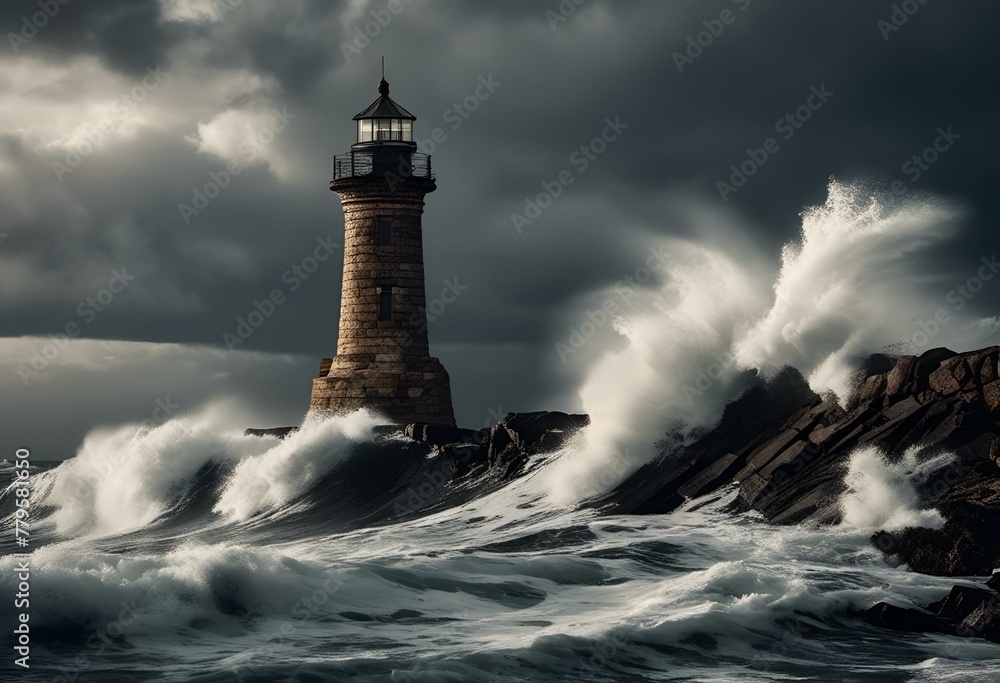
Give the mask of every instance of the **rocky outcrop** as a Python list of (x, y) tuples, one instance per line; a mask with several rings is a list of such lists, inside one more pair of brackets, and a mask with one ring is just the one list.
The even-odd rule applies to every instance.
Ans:
[(510, 414), (491, 428), (487, 450), (487, 459), (490, 468), (499, 473), (502, 478), (511, 478), (523, 471), (531, 457), (543, 453), (553, 452), (561, 448), (576, 431), (590, 423), (589, 415), (569, 414), (558, 412), (536, 412), (531, 413)]
[(932, 603), (923, 609), (902, 607), (883, 602), (878, 603), (863, 613), (863, 618), (874, 625), (899, 631), (940, 633), (963, 637), (981, 638), (1000, 643), (1000, 600), (994, 590), (962, 585), (953, 587), (950, 593), (942, 600)]
[[(844, 477), (851, 454), (860, 446), (877, 446), (892, 459), (912, 446), (921, 446), (927, 458), (945, 449), (955, 454), (954, 461), (922, 484), (923, 505), (936, 508), (947, 519), (942, 529), (908, 529), (874, 534), (874, 544), (915, 571), (941, 575), (986, 575), (1000, 562), (1000, 479), (1000, 346), (959, 354), (939, 347), (917, 356), (872, 356), (863, 363), (855, 393), (846, 406), (813, 392), (798, 371), (788, 367), (768, 382), (759, 382), (726, 408), (718, 426), (682, 448), (642, 467), (611, 493), (588, 503), (612, 514), (666, 513), (689, 500), (733, 484), (739, 488), (733, 511), (757, 510), (772, 523), (835, 523), (841, 519), (840, 500), (845, 489)], [(589, 417), (558, 412), (512, 413), (488, 430), (466, 430), (439, 424), (410, 423), (404, 432), (427, 447), (427, 453), (451, 459), (455, 476), (484, 471), (503, 481), (525, 472), (534, 456), (559, 449), (573, 433), (589, 423)], [(258, 435), (284, 436), (288, 429), (247, 430)]]
[(427, 444), (453, 460), (457, 476), (484, 467), (501, 480), (514, 478), (525, 470), (532, 457), (557, 450), (579, 429), (589, 424), (589, 416), (545, 411), (529, 413), (511, 413), (487, 430), (469, 430), (438, 425), (415, 423), (407, 425), (405, 432), (410, 438)]
[(785, 524), (801, 522), (836, 523), (841, 517), (839, 501), (845, 489), (844, 476), (850, 455), (858, 446), (875, 445), (893, 458), (912, 446), (923, 446), (928, 456), (946, 449), (956, 454), (955, 460), (925, 483), (921, 492), (928, 507), (936, 507), (948, 521), (943, 530), (913, 529), (875, 535), (876, 544), (920, 572), (953, 575), (983, 575), (1000, 563), (1000, 538), (994, 532), (1000, 519), (1000, 381), (997, 346), (961, 355), (940, 347), (918, 356), (874, 356), (865, 363), (854, 395), (845, 408), (811, 391), (799, 373), (787, 367), (775, 380), (756, 386), (728, 406), (718, 426), (689, 446), (639, 470), (618, 489), (593, 503), (616, 513), (659, 513), (671, 511), (684, 501), (734, 483), (740, 489), (733, 510), (757, 510), (773, 523)]
[[(451, 470), (456, 478), (475, 471), (487, 471), (500, 480), (511, 479), (523, 473), (534, 456), (555, 451), (562, 447), (573, 434), (590, 422), (589, 416), (552, 411), (526, 413), (511, 413), (491, 427), (478, 430), (465, 429), (436, 423), (411, 423), (402, 428), (394, 424), (374, 427), (375, 436), (403, 435), (425, 446), (427, 455), (449, 458), (455, 467)], [(248, 428), (244, 433), (249, 436), (285, 438), (300, 429), (296, 426), (271, 428)]]
[(244, 432), (244, 436), (269, 437), (274, 437), (283, 439), (300, 429), (296, 426), (291, 426), (287, 427), (265, 428), (247, 428)]

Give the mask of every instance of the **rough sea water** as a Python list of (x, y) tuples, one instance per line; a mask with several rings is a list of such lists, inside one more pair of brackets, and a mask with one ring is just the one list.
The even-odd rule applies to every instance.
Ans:
[[(906, 606), (938, 600), (963, 579), (926, 577), (892, 565), (867, 541), (874, 528), (940, 523), (935, 511), (920, 509), (913, 485), (925, 473), (910, 455), (890, 465), (870, 449), (858, 449), (845, 476), (844, 523), (835, 527), (773, 527), (754, 515), (723, 511), (736, 492), (731, 487), (667, 515), (613, 516), (578, 504), (611, 488), (649, 458), (713, 425), (724, 405), (745, 389), (748, 373), (771, 374), (786, 363), (799, 368), (815, 389), (847, 397), (858, 358), (899, 342), (921, 312), (933, 313), (943, 292), (911, 259), (950, 234), (959, 212), (930, 200), (885, 206), (854, 187), (832, 185), (827, 204), (804, 212), (801, 242), (785, 247), (777, 279), (734, 242), (732, 254), (677, 241), (668, 246), (676, 258), (660, 288), (631, 296), (615, 326), (625, 341), (597, 362), (580, 393), (593, 422), (561, 451), (533, 461), (527, 475), (504, 484), (487, 472), (450, 481), (451, 470), (410, 441), (378, 427), (384, 420), (368, 412), (311, 420), (288, 439), (247, 437), (238, 409), (218, 404), (153, 427), (133, 424), (94, 428), (69, 461), (35, 464), (31, 478), (30, 672), (13, 666), (14, 650), (6, 648), (0, 679), (15, 681), (1000, 681), (1000, 648), (987, 641), (881, 630), (864, 622), (855, 613), (883, 600)], [(17, 559), (13, 557), (13, 468), (3, 465), (0, 623), (12, 643)], [(973, 349), (997, 321), (969, 319), (943, 330), (933, 344)], [(694, 380), (705, 367), (713, 368), (710, 387)]]

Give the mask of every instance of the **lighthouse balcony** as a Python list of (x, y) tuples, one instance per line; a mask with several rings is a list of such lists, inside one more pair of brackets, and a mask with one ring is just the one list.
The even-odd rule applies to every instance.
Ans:
[(430, 155), (412, 151), (412, 147), (404, 146), (391, 148), (387, 147), (371, 150), (359, 150), (334, 157), (333, 180), (353, 178), (382, 177), (389, 179), (402, 178), (410, 178), (434, 180)]

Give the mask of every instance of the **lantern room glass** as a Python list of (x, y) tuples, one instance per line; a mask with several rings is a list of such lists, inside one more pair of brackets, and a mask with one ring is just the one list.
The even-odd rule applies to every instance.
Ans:
[(357, 142), (399, 141), (412, 142), (412, 120), (398, 118), (358, 119)]

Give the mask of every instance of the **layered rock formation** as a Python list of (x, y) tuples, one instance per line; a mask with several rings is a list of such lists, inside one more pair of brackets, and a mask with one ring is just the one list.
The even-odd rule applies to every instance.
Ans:
[[(939, 347), (917, 356), (872, 356), (858, 375), (858, 388), (847, 406), (814, 393), (796, 370), (787, 368), (769, 382), (761, 381), (728, 405), (718, 426), (678, 451), (670, 452), (640, 469), (615, 490), (588, 504), (613, 514), (650, 514), (670, 512), (686, 501), (731, 485), (739, 487), (732, 511), (758, 510), (771, 523), (837, 523), (842, 517), (841, 503), (850, 456), (861, 446), (876, 446), (890, 459), (899, 458), (910, 447), (919, 447), (918, 458), (927, 459), (948, 451), (954, 457), (920, 484), (921, 506), (938, 510), (946, 521), (941, 529), (911, 528), (876, 533), (871, 541), (890, 557), (922, 573), (952, 576), (986, 576), (1000, 561), (1000, 426), (1000, 346), (959, 354)], [(501, 483), (526, 472), (533, 457), (559, 449), (573, 433), (590, 423), (588, 416), (553, 412), (511, 414), (489, 429), (474, 431), (430, 423), (410, 423), (404, 432), (448, 465), (449, 478), (482, 473)], [(997, 577), (983, 588), (956, 586), (949, 597), (922, 610), (881, 603), (868, 610), (863, 618), (882, 627), (980, 637), (1000, 642), (1000, 603), (993, 589), (1000, 587)], [(287, 435), (287, 429), (253, 430), (255, 434)]]
[(501, 480), (509, 480), (523, 473), (533, 456), (558, 450), (579, 429), (589, 424), (589, 417), (585, 415), (544, 411), (529, 413), (511, 413), (490, 428), (476, 431), (430, 424), (414, 423), (407, 426), (405, 432), (407, 436), (437, 449), (454, 462), (456, 475), (461, 475), (484, 467)]
[[(685, 501), (733, 484), (740, 488), (732, 511), (758, 510), (772, 523), (837, 523), (842, 517), (841, 503), (850, 456), (859, 446), (877, 446), (889, 459), (898, 458), (910, 447), (919, 447), (918, 458), (925, 460), (949, 451), (955, 457), (920, 484), (921, 506), (935, 509), (947, 520), (941, 529), (915, 528), (877, 532), (871, 539), (891, 560), (906, 563), (912, 571), (947, 576), (985, 576), (1000, 563), (1000, 390), (999, 346), (960, 354), (939, 347), (917, 356), (874, 356), (865, 363), (855, 395), (845, 408), (812, 392), (798, 372), (788, 368), (770, 383), (756, 386), (728, 406), (719, 425), (692, 444), (640, 469), (616, 490), (592, 503), (614, 513), (667, 513)], [(995, 577), (984, 587), (956, 586), (947, 598), (921, 609), (879, 603), (862, 615), (871, 623), (892, 629), (984, 638), (1000, 643), (1000, 578)]]
[(921, 492), (926, 506), (938, 508), (948, 522), (942, 530), (908, 529), (874, 536), (879, 547), (908, 563), (916, 571), (946, 575), (984, 575), (1000, 563), (1000, 540), (992, 530), (1000, 520), (1000, 371), (997, 366), (999, 347), (960, 354), (939, 347), (916, 356), (874, 357), (867, 362), (856, 394), (846, 409), (813, 393), (796, 370), (787, 369), (769, 384), (756, 386), (727, 407), (719, 426), (685, 449), (643, 468), (613, 492), (596, 503), (620, 513), (660, 513), (670, 511), (683, 502), (734, 482), (740, 487), (736, 510), (758, 509), (769, 521), (781, 524), (801, 522), (836, 523), (841, 517), (839, 501), (845, 489), (844, 479), (850, 454), (859, 446), (876, 445), (892, 459), (911, 446), (921, 446), (925, 458), (945, 450), (955, 453), (953, 462), (926, 482)]
[(930, 604), (924, 609), (905, 607), (881, 602), (864, 612), (863, 616), (869, 623), (899, 631), (940, 633), (963, 637), (977, 637), (1000, 643), (1000, 599), (995, 591), (984, 587), (974, 587), (962, 585), (954, 587), (944, 599)]

